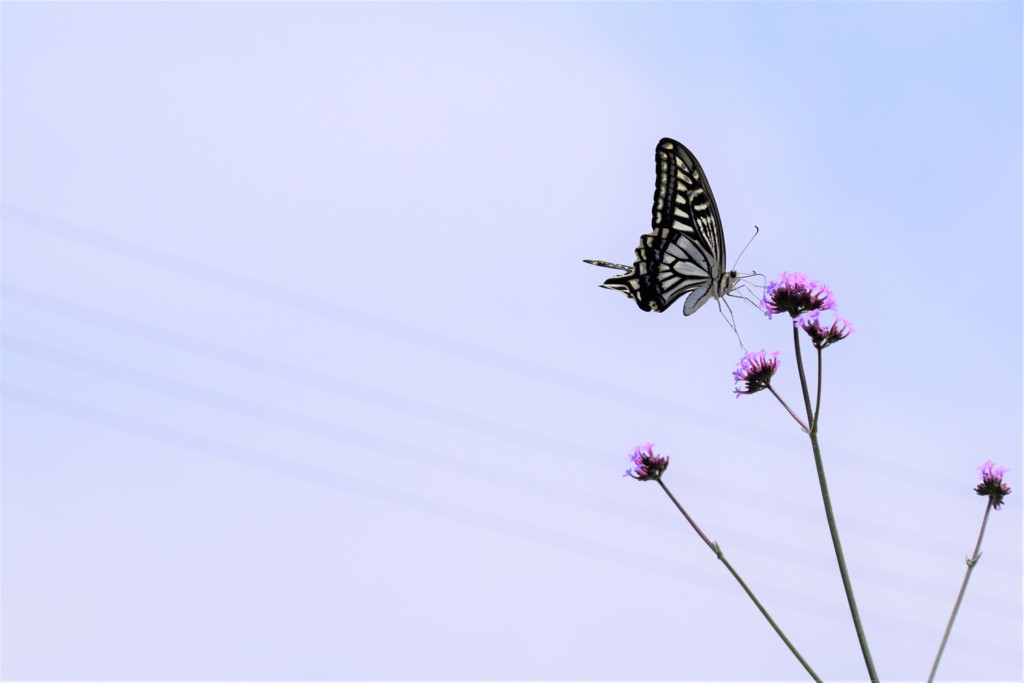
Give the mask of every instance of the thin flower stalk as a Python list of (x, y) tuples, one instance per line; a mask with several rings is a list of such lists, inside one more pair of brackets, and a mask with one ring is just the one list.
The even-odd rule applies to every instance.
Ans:
[(823, 683), (821, 679), (784, 633), (752, 591), (725, 557), (718, 543), (710, 540), (667, 487), (659, 475), (655, 479), (669, 498), (699, 536), (725, 566), (790, 651), (805, 669), (812, 679), (818, 683)]
[(869, 676), (872, 683), (878, 683), (879, 680), (859, 613), (831, 502), (818, 437), (818, 413), (820, 409), (820, 399), (821, 389), (820, 380), (822, 372), (821, 349), (818, 349), (818, 375), (817, 406), (812, 410), (808, 384), (802, 361), (798, 327), (794, 327), (794, 344), (800, 381), (808, 417), (811, 428), (808, 433), (810, 439), (828, 526), (855, 630)]
[(971, 574), (981, 557), (980, 550), (990, 513), (993, 509), (998, 510), (1002, 507), (1004, 497), (1012, 492), (1010, 487), (1003, 482), (1003, 476), (1008, 469), (1004, 467), (997, 467), (993, 461), (988, 461), (978, 468), (981, 479), (975, 490), (978, 495), (986, 496), (988, 500), (976, 544), (972, 556), (966, 559), (967, 568), (965, 575), (928, 678), (928, 683), (932, 683), (934, 679), (957, 615), (968, 585)]
[(854, 595), (852, 584), (847, 567), (833, 510), (829, 493), (815, 425), (809, 433), (821, 492), (828, 525), (844, 589), (848, 602), (857, 637), (871, 682), (878, 683), (879, 679), (873, 661)]
[[(860, 617), (842, 547), (828, 489), (818, 437), (818, 417), (821, 405), (822, 350), (848, 336), (853, 330), (849, 323), (835, 315), (835, 298), (827, 286), (800, 273), (784, 273), (779, 279), (767, 284), (761, 306), (769, 318), (776, 314), (788, 313), (793, 320), (794, 349), (808, 426), (805, 430), (810, 440), (828, 525), (844, 588), (865, 664), (872, 683), (877, 683), (878, 678)], [(800, 330), (808, 334), (817, 352), (818, 366), (815, 402), (812, 409), (810, 391), (801, 351)], [(827, 325), (821, 322), (823, 311), (834, 317), (834, 321)]]
[(802, 418), (795, 413), (795, 412), (774, 388), (769, 386), (768, 389), (799, 425), (805, 433), (809, 432), (809, 428)]
[(802, 358), (801, 348), (799, 341), (799, 328), (795, 327), (793, 328), (795, 354), (802, 393), (804, 401), (808, 424), (812, 424), (815, 422), (810, 400), (807, 380)]
[(987, 504), (973, 555), (965, 560), (967, 566), (964, 578), (949, 618), (939, 647), (928, 677), (928, 683), (933, 682), (964, 596), (973, 570), (981, 556), (980, 549), (988, 519), (993, 506), (991, 499)]
[(823, 372), (822, 355), (822, 348), (817, 348), (817, 382), (816, 397), (812, 423), (812, 428), (817, 434), (818, 421), (820, 413), (822, 390), (822, 376)]

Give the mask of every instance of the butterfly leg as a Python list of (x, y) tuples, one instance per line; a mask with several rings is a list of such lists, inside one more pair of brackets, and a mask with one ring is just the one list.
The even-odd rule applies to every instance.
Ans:
[(730, 294), (747, 302), (756, 308), (760, 309), (757, 292), (751, 287), (745, 284), (742, 284), (734, 289)]
[[(724, 298), (717, 299), (719, 311), (736, 336), (739, 344), (744, 353), (748, 352), (742, 341), (735, 322), (734, 314), (728, 301)], [(725, 310), (721, 307), (724, 302)], [(729, 312), (726, 316), (726, 309)]]

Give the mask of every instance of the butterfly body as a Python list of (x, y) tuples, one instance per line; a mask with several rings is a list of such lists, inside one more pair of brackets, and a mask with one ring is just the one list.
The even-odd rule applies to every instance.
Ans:
[(662, 138), (656, 149), (656, 183), (652, 213), (652, 230), (642, 236), (631, 267), (602, 261), (586, 260), (592, 264), (626, 271), (622, 274), (607, 279), (602, 287), (621, 291), (634, 300), (643, 311), (664, 311), (683, 295), (689, 293), (684, 304), (684, 315), (691, 315), (711, 298), (720, 299), (732, 291), (739, 278), (735, 270), (727, 270), (724, 238), (718, 208), (702, 168), (694, 156), (685, 146), (669, 138)]

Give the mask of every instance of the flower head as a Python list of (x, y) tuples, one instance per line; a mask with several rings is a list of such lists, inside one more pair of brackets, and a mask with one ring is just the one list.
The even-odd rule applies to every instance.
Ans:
[(975, 491), (978, 495), (990, 497), (993, 507), (997, 510), (1001, 508), (1005, 496), (1011, 493), (1010, 487), (1002, 481), (1002, 475), (1010, 469), (1003, 467), (997, 467), (993, 461), (987, 461), (984, 465), (977, 467), (981, 478), (982, 482), (976, 486)]
[(778, 351), (769, 354), (763, 350), (746, 354), (739, 362), (736, 369), (733, 373), (734, 380), (738, 383), (745, 383), (745, 388), (736, 387), (735, 392), (738, 398), (740, 394), (752, 394), (767, 388), (770, 384), (771, 379), (778, 369)]
[(668, 466), (669, 462), (668, 456), (655, 455), (653, 451), (653, 443), (648, 443), (636, 447), (630, 457), (632, 465), (623, 475), (642, 481), (659, 479)]
[(794, 324), (804, 330), (810, 337), (815, 348), (822, 349), (845, 338), (855, 331), (848, 321), (835, 314), (833, 310), (828, 312), (833, 320), (831, 326), (822, 325), (821, 319), (822, 310), (813, 310), (801, 314), (794, 319)]
[(778, 280), (770, 281), (765, 288), (761, 303), (762, 307), (769, 318), (778, 313), (788, 313), (794, 318), (806, 311), (835, 309), (835, 301), (830, 289), (822, 282), (809, 279), (806, 275), (799, 273), (783, 273)]

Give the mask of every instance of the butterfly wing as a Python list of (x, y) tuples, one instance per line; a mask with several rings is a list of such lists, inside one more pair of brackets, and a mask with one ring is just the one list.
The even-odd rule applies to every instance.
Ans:
[(714, 276), (726, 270), (724, 235), (717, 204), (703, 170), (694, 155), (682, 143), (664, 137), (659, 143), (656, 150), (657, 175), (652, 214), (652, 228), (655, 232), (661, 229), (677, 230), (695, 241), (705, 252), (715, 271), (708, 274)]
[(624, 271), (630, 271), (633, 267), (601, 260), (583, 259), (584, 262), (592, 265)]
[(663, 311), (685, 293), (692, 292), (684, 306), (684, 315), (690, 315), (702, 306), (709, 298), (724, 295), (725, 245), (718, 208), (702, 168), (692, 153), (679, 142), (663, 137), (656, 149), (656, 183), (652, 213), (652, 230), (641, 237), (633, 267), (622, 275), (610, 278), (601, 286), (622, 291), (646, 311)]

